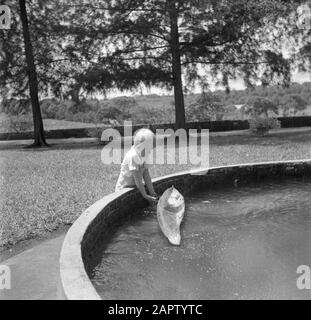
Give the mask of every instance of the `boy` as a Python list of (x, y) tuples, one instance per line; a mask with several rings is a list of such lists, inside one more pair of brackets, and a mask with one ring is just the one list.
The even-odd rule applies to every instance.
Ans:
[[(117, 191), (122, 189), (126, 187), (137, 187), (143, 197), (151, 203), (155, 203), (157, 200), (157, 195), (154, 190), (149, 171), (149, 166), (146, 162), (149, 155), (153, 148), (153, 143), (155, 139), (155, 136), (151, 130), (147, 129), (140, 129), (134, 137), (134, 143), (130, 150), (126, 154), (121, 165), (121, 169), (119, 177), (116, 186), (115, 190)], [(142, 180), (144, 180), (146, 186), (149, 193), (148, 195), (146, 191)]]

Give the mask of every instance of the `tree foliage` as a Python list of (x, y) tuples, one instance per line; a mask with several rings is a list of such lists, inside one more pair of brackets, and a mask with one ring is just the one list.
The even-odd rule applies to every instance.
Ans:
[[(122, 90), (131, 90), (143, 84), (148, 87), (155, 86), (169, 89), (174, 88), (176, 117), (183, 126), (184, 114), (184, 101), (183, 92), (192, 90), (199, 85), (205, 92), (213, 82), (220, 83), (230, 92), (230, 79), (242, 78), (249, 89), (258, 84), (265, 86), (273, 84), (289, 84), (291, 68), (293, 64), (291, 58), (284, 55), (284, 41), (295, 34), (297, 39), (302, 37), (290, 17), (302, 1), (263, 0), (182, 0), (102, 0), (42, 1), (27, 1), (29, 17), (29, 26), (32, 37), (40, 94), (46, 94), (50, 88), (56, 97), (71, 97), (77, 104), (84, 93), (100, 92), (104, 94), (116, 87)], [(23, 48), (20, 22), (18, 16), (18, 6), (11, 1), (14, 28), (8, 31), (0, 30), (3, 41), (0, 64), (1, 69), (0, 82), (1, 86), (8, 85), (15, 96), (28, 95), (25, 59), (22, 54)], [(301, 52), (308, 50), (308, 45), (300, 44)]]

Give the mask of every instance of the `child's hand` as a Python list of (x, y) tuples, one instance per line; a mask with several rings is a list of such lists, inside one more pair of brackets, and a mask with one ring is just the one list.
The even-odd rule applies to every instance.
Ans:
[(153, 193), (150, 193), (150, 195), (158, 200), (159, 198), (159, 197), (155, 192), (151, 192)]
[(158, 200), (157, 197), (151, 196), (152, 195), (147, 195), (146, 194), (145, 199), (151, 203), (152, 204), (156, 204)]

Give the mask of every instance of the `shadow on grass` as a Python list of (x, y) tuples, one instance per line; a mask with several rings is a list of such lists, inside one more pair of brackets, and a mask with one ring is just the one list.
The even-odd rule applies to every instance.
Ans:
[(210, 137), (210, 144), (213, 145), (225, 146), (228, 145), (263, 145), (261, 146), (270, 145), (279, 145), (291, 143), (311, 143), (311, 129), (303, 132), (291, 132), (273, 133), (262, 137), (254, 136), (246, 134), (245, 135), (227, 136), (220, 136)]
[[(262, 137), (255, 136), (248, 134), (248, 132), (238, 135), (231, 134), (220, 136), (210, 136), (210, 145), (222, 146), (231, 145), (229, 146), (238, 145), (279, 145), (291, 143), (311, 143), (311, 127), (309, 130), (294, 132), (284, 132), (272, 133)], [(30, 148), (32, 140), (11, 141), (0, 141), (0, 150), (12, 150), (17, 151), (19, 150), (33, 152), (43, 152), (53, 150), (67, 150), (90, 149), (98, 150), (103, 148), (105, 144), (100, 144), (92, 139), (80, 141), (77, 139), (73, 138), (65, 140), (60, 139), (59, 143), (55, 138), (52, 142), (48, 142), (50, 147)]]
[(63, 143), (65, 142), (55, 143), (56, 142), (49, 143), (49, 147), (42, 147), (38, 148), (38, 147), (34, 148), (30, 147), (31, 143), (32, 143), (31, 140), (27, 141), (19, 142), (13, 141), (15, 142), (0, 142), (0, 150), (24, 151), (35, 152), (43, 152), (53, 150), (66, 150), (89, 149), (93, 149), (95, 150), (104, 148), (102, 147), (104, 146), (92, 141), (86, 142), (76, 142), (72, 138), (72, 143), (68, 142)]

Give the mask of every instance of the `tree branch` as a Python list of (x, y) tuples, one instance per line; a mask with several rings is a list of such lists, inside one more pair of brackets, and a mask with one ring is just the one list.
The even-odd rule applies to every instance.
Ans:
[(122, 12), (130, 11), (133, 12), (133, 11), (152, 12), (156, 11), (164, 13), (164, 10), (160, 8), (134, 8), (126, 7), (128, 8), (116, 7), (102, 7), (86, 5), (70, 5), (65, 4), (59, 6), (66, 8), (83, 7), (83, 8), (87, 7), (90, 9), (94, 9), (107, 11)]
[(270, 62), (266, 61), (261, 61), (257, 62), (243, 61), (206, 61), (194, 60), (190, 60), (192, 61), (186, 61), (181, 64), (183, 65), (195, 63), (200, 64), (206, 64), (215, 65), (219, 64), (238, 65), (253, 65), (266, 64)]

